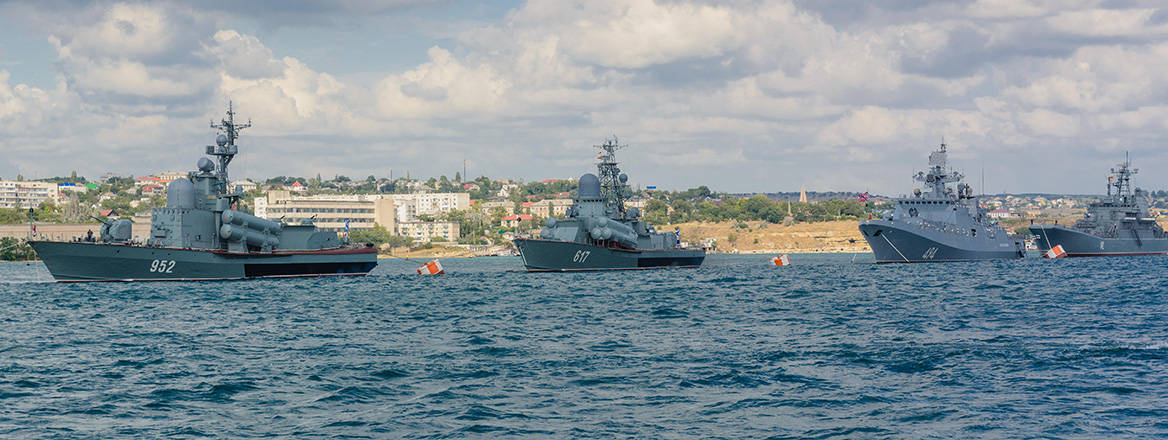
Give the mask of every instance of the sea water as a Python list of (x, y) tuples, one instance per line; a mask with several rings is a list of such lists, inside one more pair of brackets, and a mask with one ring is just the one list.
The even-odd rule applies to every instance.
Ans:
[(1168, 309), (1163, 278), (1168, 256), (895, 265), (876, 265), (865, 255), (792, 255), (789, 267), (769, 266), (768, 256), (710, 256), (701, 269), (524, 274), (519, 258), (443, 259), (448, 275), (419, 277), (414, 262), (386, 260), (368, 277), (199, 282), (55, 284), (40, 263), (0, 263), (0, 438), (259, 438), (566, 438), (1079, 438), (1168, 436)]

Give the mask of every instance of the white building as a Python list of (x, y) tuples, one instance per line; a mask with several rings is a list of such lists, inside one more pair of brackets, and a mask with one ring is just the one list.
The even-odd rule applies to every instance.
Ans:
[(538, 217), (544, 218), (562, 216), (566, 214), (567, 209), (575, 203), (573, 199), (549, 199), (534, 203), (530, 208), (531, 213)]
[(416, 221), (419, 216), (424, 215), (433, 216), (441, 213), (459, 210), (470, 210), (470, 193), (415, 193), (413, 194), (388, 194), (381, 197), (391, 197), (397, 209), (396, 218), (398, 222), (409, 222)]
[(496, 208), (500, 208), (504, 211), (505, 215), (510, 215), (515, 213), (515, 206), (514, 202), (507, 200), (503, 201), (481, 201), (475, 206), (484, 214), (490, 215)]
[(510, 197), (511, 193), (515, 190), (519, 188), (519, 185), (513, 184), (507, 183), (509, 184), (503, 184), (496, 194), (497, 197), (506, 198)]
[(394, 232), (395, 225), (393, 200), (374, 195), (336, 195), (294, 196), (288, 191), (268, 191), (268, 196), (254, 199), (254, 214), (259, 217), (274, 220), (283, 218), (286, 223), (298, 223), (303, 220), (310, 219), (323, 231), (343, 231), (347, 220), (350, 230), (372, 229), (376, 224)]
[(240, 188), (244, 192), (252, 191), (258, 188), (258, 184), (249, 180), (238, 180), (230, 183), (230, 188)]
[(410, 237), (416, 242), (425, 243), (437, 238), (442, 238), (442, 241), (456, 241), (459, 237), (460, 232), (459, 223), (447, 221), (437, 221), (429, 222), (414, 221), (410, 222), (401, 222), (397, 224), (396, 234), (401, 236)]
[(47, 182), (25, 181), (0, 181), (0, 208), (35, 208), (46, 202), (57, 203), (59, 194), (58, 189), (58, 184)]

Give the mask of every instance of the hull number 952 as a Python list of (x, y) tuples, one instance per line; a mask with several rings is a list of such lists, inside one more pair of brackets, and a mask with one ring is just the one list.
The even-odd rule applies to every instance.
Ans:
[(150, 272), (163, 273), (172, 273), (177, 261), (172, 260), (153, 260), (150, 267)]
[(577, 263), (581, 263), (585, 262), (590, 255), (590, 251), (579, 250), (574, 256), (573, 261)]

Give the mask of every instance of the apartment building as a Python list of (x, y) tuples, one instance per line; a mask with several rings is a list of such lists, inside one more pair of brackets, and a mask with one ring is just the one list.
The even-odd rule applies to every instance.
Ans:
[(297, 223), (306, 219), (313, 219), (314, 224), (323, 231), (343, 231), (348, 220), (350, 230), (372, 229), (375, 225), (379, 225), (393, 232), (396, 225), (394, 200), (376, 195), (336, 195), (294, 196), (287, 190), (268, 191), (267, 197), (256, 198), (254, 202), (256, 216), (273, 220), (283, 218), (286, 223)]
[(400, 222), (416, 221), (418, 217), (424, 215), (433, 216), (441, 213), (459, 210), (468, 210), (471, 206), (469, 193), (417, 193), (413, 194), (387, 194), (381, 196), (392, 198), (397, 209), (396, 219)]
[(58, 184), (47, 182), (25, 181), (0, 181), (0, 208), (35, 208), (46, 202), (57, 203), (59, 194), (58, 189)]
[(396, 235), (411, 237), (417, 243), (424, 243), (429, 242), (436, 238), (442, 238), (442, 241), (456, 241), (460, 235), (459, 223), (448, 221), (433, 221), (429, 222), (417, 221), (412, 221), (408, 222), (402, 222), (397, 224)]

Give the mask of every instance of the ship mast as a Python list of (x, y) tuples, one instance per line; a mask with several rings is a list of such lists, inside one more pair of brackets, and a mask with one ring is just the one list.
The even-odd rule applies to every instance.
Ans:
[(947, 183), (956, 182), (960, 181), (964, 176), (958, 172), (948, 169), (947, 164), (947, 144), (942, 140), (939, 150), (930, 153), (929, 158), (929, 163), (930, 167), (927, 172), (921, 171), (914, 175), (914, 179), (925, 183), (932, 190), (934, 197), (944, 197)]
[(1108, 196), (1112, 197), (1112, 187), (1116, 190), (1114, 196), (1121, 198), (1121, 202), (1126, 202), (1131, 193), (1131, 188), (1130, 183), (1131, 175), (1136, 174), (1139, 170), (1130, 167), (1131, 163), (1127, 153), (1125, 151), (1125, 162), (1118, 164), (1116, 168), (1111, 169), (1112, 174), (1109, 178), (1108, 187)]
[(229, 184), (228, 166), (238, 152), (238, 148), (235, 143), (240, 131), (252, 126), (250, 119), (245, 123), (234, 123), (234, 117), (233, 104), (230, 100), (227, 112), (227, 118), (222, 120), (217, 124), (212, 121), (210, 127), (219, 131), (216, 141), (216, 145), (206, 147), (206, 154), (216, 156), (218, 160), (218, 165), (216, 170), (217, 184), (217, 191), (219, 195), (230, 196), (227, 188)]
[(615, 214), (620, 218), (624, 217), (625, 209), (624, 202), (628, 192), (626, 186), (627, 176), (621, 174), (615, 158), (615, 151), (626, 147), (626, 145), (620, 145), (615, 135), (610, 139), (606, 139), (605, 143), (593, 146), (600, 150), (598, 168), (601, 193), (605, 200), (606, 206), (606, 211)]

